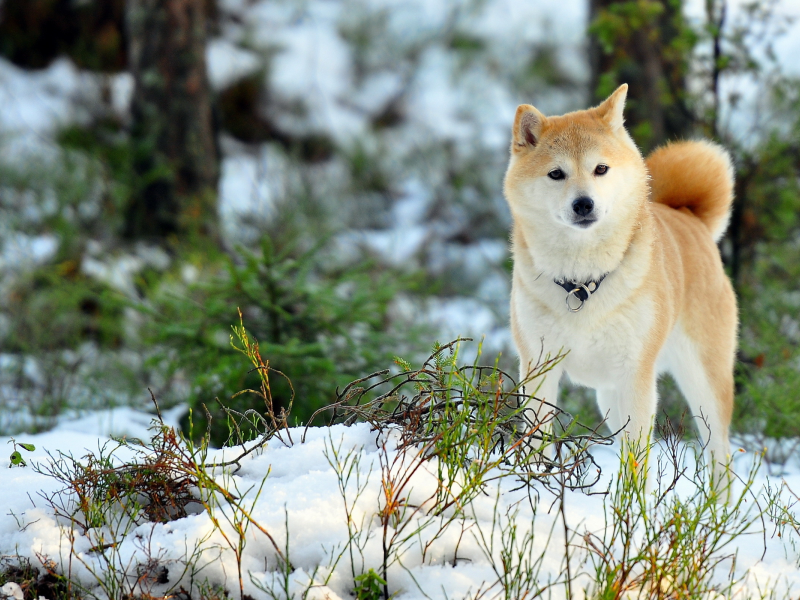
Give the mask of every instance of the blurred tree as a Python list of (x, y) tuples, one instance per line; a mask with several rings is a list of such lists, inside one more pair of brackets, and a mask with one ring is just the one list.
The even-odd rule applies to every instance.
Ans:
[(685, 137), (694, 126), (694, 116), (687, 104), (686, 76), (688, 72), (692, 49), (698, 40), (695, 32), (686, 24), (682, 10), (683, 0), (590, 0), (590, 34), (591, 94), (594, 103), (606, 97), (621, 83), (629, 83), (629, 92), (626, 119), (630, 131), (645, 152), (670, 139)]
[(81, 68), (105, 71), (119, 71), (125, 69), (127, 57), (123, 23), (125, 0), (110, 0), (77, 2), (73, 0), (3, 0), (0, 4), (0, 54), (20, 66), (27, 68), (43, 68), (60, 55), (66, 54)]
[(212, 122), (211, 98), (205, 63), (206, 28), (206, 4), (204, 0), (127, 0), (127, 19), (130, 68), (135, 80), (131, 132), (134, 149), (134, 168), (141, 181), (131, 198), (125, 214), (125, 235), (130, 239), (150, 239), (154, 241), (218, 240), (216, 205), (216, 191), (219, 173), (219, 155)]

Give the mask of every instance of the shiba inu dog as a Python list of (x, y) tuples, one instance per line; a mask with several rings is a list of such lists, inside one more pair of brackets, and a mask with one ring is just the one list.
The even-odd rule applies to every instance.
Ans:
[[(623, 125), (623, 111), (628, 86), (622, 85), (598, 107), (548, 118), (531, 105), (519, 105), (514, 119), (510, 161), (503, 188), (513, 217), (512, 250), (514, 262), (511, 301), (511, 326), (524, 378), (541, 355), (569, 351), (564, 360), (547, 375), (535, 397), (555, 404), (562, 372), (576, 383), (596, 389), (598, 406), (612, 431), (624, 430), (629, 439), (647, 440), (657, 408), (657, 376), (665, 371), (672, 374), (695, 416), (704, 418), (710, 431), (707, 449), (720, 464), (726, 462), (729, 451), (728, 431), (733, 407), (733, 371), (738, 322), (735, 294), (724, 272), (716, 243), (727, 228), (733, 193), (733, 167), (727, 151), (711, 142), (691, 141), (669, 144), (644, 159)], [(540, 411), (543, 405), (532, 399), (530, 408)]]

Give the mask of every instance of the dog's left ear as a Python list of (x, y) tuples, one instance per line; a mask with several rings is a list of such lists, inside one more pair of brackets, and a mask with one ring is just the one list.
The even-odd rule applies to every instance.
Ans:
[(624, 123), (624, 118), (623, 114), (628, 88), (628, 84), (622, 84), (604, 101), (595, 109), (599, 115), (610, 125), (614, 131), (622, 127)]

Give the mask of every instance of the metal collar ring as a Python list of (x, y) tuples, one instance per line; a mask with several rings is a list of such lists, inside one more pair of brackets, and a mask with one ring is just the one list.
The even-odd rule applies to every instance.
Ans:
[[(569, 311), (574, 313), (580, 311), (585, 303), (586, 300), (581, 298), (576, 295), (578, 293), (582, 290), (584, 291), (587, 299), (591, 294), (586, 284), (578, 283), (576, 287), (570, 291), (568, 293), (565, 299), (566, 305)], [(578, 299), (580, 303), (577, 307), (573, 308), (570, 303), (570, 300), (573, 296)]]

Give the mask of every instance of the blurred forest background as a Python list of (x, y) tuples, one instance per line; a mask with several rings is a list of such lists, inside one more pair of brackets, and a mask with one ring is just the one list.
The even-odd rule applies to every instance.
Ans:
[[(510, 264), (507, 243), (509, 216), (501, 191), (513, 112), (519, 103), (533, 103), (547, 115), (595, 104), (623, 81), (631, 85), (626, 123), (644, 152), (671, 139), (701, 136), (719, 140), (736, 156), (737, 188), (732, 223), (720, 249), (741, 302), (741, 344), (737, 373), (736, 429), (739, 441), (762, 445), (770, 438), (776, 462), (800, 440), (800, 97), (798, 3), (793, 0), (36, 0), (0, 0), (0, 434), (40, 430), (85, 411), (114, 406), (149, 407), (151, 389), (163, 407), (185, 404), (219, 415), (219, 400), (246, 408), (234, 392), (254, 384), (247, 362), (230, 344), (231, 327), (242, 318), (273, 367), (288, 375), (296, 393), (293, 414), (299, 422), (332, 399), (337, 386), (459, 335), (483, 339), (484, 361), (517, 370), (507, 325)], [(587, 392), (567, 389), (564, 401), (586, 421), (597, 418)], [(665, 410), (675, 419), (684, 408), (673, 384), (662, 383)], [(275, 377), (272, 392), (285, 406), (293, 394), (285, 380)]]

